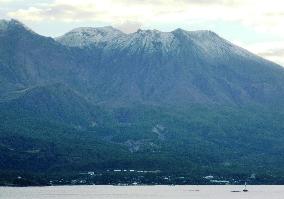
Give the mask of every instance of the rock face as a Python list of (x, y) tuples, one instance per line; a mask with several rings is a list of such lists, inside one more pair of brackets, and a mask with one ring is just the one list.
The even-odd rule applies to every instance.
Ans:
[[(71, 31), (57, 40), (66, 46), (77, 46), (83, 48), (87, 48), (99, 54), (97, 62), (95, 64), (96, 72), (92, 75), (96, 81), (95, 92), (100, 93), (103, 101), (110, 100), (114, 94), (116, 100), (127, 101), (133, 101), (170, 104), (201, 103), (241, 104), (246, 103), (267, 103), (282, 98), (284, 92), (282, 83), (284, 74), (282, 67), (265, 60), (221, 38), (215, 33), (208, 31), (195, 31), (191, 32), (178, 29), (172, 32), (162, 32), (155, 30), (139, 30), (132, 34), (124, 34), (112, 28), (106, 27), (104, 28), (82, 29)], [(107, 30), (105, 34), (97, 34), (101, 30)], [(83, 41), (77, 44), (76, 40)], [(103, 91), (98, 89), (104, 87)], [(88, 38), (84, 37), (87, 33)]]

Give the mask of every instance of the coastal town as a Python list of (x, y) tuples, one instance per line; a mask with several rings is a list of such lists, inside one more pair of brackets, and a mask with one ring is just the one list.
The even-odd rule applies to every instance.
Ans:
[[(36, 185), (41, 186), (74, 185), (104, 185), (127, 186), (150, 185), (220, 185), (235, 185), (244, 184), (244, 182), (248, 182), (251, 184), (258, 184), (262, 182), (264, 178), (261, 179), (256, 176), (256, 174), (252, 174), (249, 176), (244, 175), (242, 176), (229, 176), (207, 175), (194, 176), (189, 174), (182, 175), (181, 173), (169, 173), (158, 170), (146, 170), (124, 169), (112, 169), (114, 170), (96, 171), (84, 171), (76, 173), (72, 175), (62, 177), (63, 175), (58, 174), (51, 176), (22, 176), (18, 175), (13, 177), (15, 179), (11, 180), (11, 175), (9, 181), (4, 181), (0, 182), (0, 185), (5, 186), (32, 186)], [(275, 183), (275, 179), (272, 178), (270, 179), (266, 177), (266, 183), (273, 182)]]

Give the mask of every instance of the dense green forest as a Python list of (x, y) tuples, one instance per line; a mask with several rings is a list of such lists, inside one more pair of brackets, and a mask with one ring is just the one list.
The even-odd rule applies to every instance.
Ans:
[[(158, 170), (172, 174), (183, 173), (199, 180), (204, 176), (211, 174), (232, 178), (239, 175), (248, 176), (255, 174), (259, 176), (267, 176), (277, 182), (277, 177), (281, 178), (284, 174), (282, 166), (284, 159), (282, 155), (284, 137), (282, 133), (284, 129), (283, 121), (284, 117), (280, 112), (260, 109), (256, 107), (248, 107), (244, 108), (236, 107), (201, 106), (195, 105), (187, 109), (157, 107), (153, 106), (143, 106), (125, 107), (106, 111), (102, 107), (98, 110), (104, 119), (92, 126), (86, 126), (68, 125), (61, 121), (44, 120), (41, 115), (34, 115), (28, 112), (23, 112), (20, 108), (16, 112), (4, 103), (1, 109), (0, 140), (1, 151), (0, 156), (0, 167), (2, 171), (28, 173), (32, 176), (45, 174), (47, 176), (66, 174), (70, 175), (93, 170), (103, 172), (107, 170), (123, 169), (148, 170)], [(265, 179), (259, 179), (259, 183), (266, 180)]]

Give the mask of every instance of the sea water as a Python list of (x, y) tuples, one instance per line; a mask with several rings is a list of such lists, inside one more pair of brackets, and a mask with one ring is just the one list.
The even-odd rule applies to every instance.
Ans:
[(0, 199), (284, 199), (284, 186), (247, 186), (249, 192), (242, 192), (243, 186), (217, 186), (213, 185), (209, 186), (140, 186), (98, 186), (93, 185), (89, 186), (62, 186), (40, 187), (0, 187)]

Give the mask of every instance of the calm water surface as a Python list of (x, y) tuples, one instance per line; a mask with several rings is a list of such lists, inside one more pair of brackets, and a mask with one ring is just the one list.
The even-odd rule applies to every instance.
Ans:
[(245, 193), (241, 192), (230, 192), (233, 191), (241, 191), (243, 187), (241, 186), (59, 186), (57, 187), (28, 187), (22, 188), (4, 187), (0, 187), (0, 199), (284, 199), (284, 186), (248, 186), (249, 192)]

